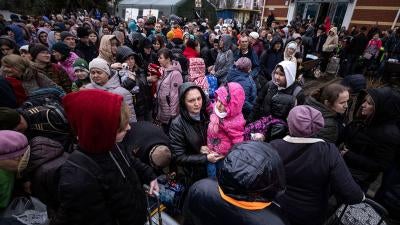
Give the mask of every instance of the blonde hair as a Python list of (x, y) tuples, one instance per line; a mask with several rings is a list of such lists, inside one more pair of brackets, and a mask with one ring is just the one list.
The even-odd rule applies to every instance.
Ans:
[(120, 132), (124, 130), (129, 122), (130, 116), (130, 110), (128, 106), (125, 102), (122, 102), (120, 116), (120, 122), (118, 130), (118, 132)]
[(17, 69), (22, 72), (22, 74), (26, 72), (26, 71), (30, 66), (30, 65), (29, 61), (19, 55), (14, 54), (10, 54), (3, 57), (1, 61), (2, 65), (5, 65), (16, 68)]

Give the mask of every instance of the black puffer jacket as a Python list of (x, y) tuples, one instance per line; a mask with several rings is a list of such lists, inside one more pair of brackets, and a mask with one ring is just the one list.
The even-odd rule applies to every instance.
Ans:
[[(174, 160), (176, 164), (183, 167), (185, 174), (186, 179), (187, 177), (189, 184), (203, 178), (206, 177), (206, 171), (207, 155), (199, 153), (201, 146), (207, 145), (207, 137), (208, 119), (206, 113), (206, 97), (202, 89), (194, 84), (189, 82), (181, 85), (179, 90), (180, 98), (180, 114), (172, 121), (169, 132)], [(197, 88), (202, 95), (203, 103), (200, 117), (200, 121), (194, 120), (189, 114), (185, 106), (184, 100), (186, 92), (193, 88)]]
[(113, 151), (101, 154), (85, 154), (91, 159), (89, 160), (85, 157), (79, 156), (79, 152), (72, 153), (69, 159), (61, 168), (60, 173), (59, 192), (60, 206), (54, 219), (52, 219), (51, 224), (100, 225), (118, 225), (144, 224), (146, 217), (146, 213), (145, 194), (142, 188), (142, 183), (149, 184), (150, 181), (156, 178), (151, 168), (142, 163), (138, 160), (116, 149), (111, 150)]
[(277, 199), (283, 209), (287, 215), (292, 224), (313, 225), (319, 225), (323, 223), (328, 205), (328, 199), (332, 193), (348, 204), (360, 203), (363, 197), (363, 193), (359, 186), (355, 183), (338, 150), (334, 144), (324, 142), (320, 139), (315, 140), (312, 138), (293, 138), (288, 136), (283, 139), (275, 140), (270, 143), (278, 152), (285, 166), (286, 182), (286, 192)]
[[(287, 88), (286, 89), (278, 90), (278, 87), (271, 81), (269, 81), (261, 90), (261, 91), (258, 95), (256, 100), (256, 104), (254, 105), (252, 115), (251, 113), (250, 119), (251, 121), (255, 121), (261, 118), (261, 117), (271, 115), (272, 105), (272, 99), (275, 95), (280, 94), (292, 95), (293, 96), (293, 94), (296, 89), (296, 88), (300, 88), (298, 83), (296, 82)], [(297, 100), (297, 105), (302, 105), (304, 102), (305, 97), (302, 89), (294, 96)]]
[[(360, 95), (358, 106), (362, 104), (364, 97), (367, 93), (371, 96), (375, 105), (375, 112), (372, 118), (368, 121), (355, 120), (346, 127), (344, 137), (346, 137), (345, 144), (350, 150), (344, 157), (354, 176), (362, 185), (367, 185), (375, 180), (378, 173), (384, 171), (395, 163), (395, 159), (399, 156), (398, 150), (400, 149), (400, 94), (387, 87), (384, 88), (370, 89)], [(357, 110), (360, 108), (356, 106)]]

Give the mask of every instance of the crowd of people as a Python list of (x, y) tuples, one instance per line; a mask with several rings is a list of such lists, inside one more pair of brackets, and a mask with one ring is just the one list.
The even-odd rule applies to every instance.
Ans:
[[(400, 221), (400, 92), (388, 86), (375, 88), (368, 88), (366, 74), (375, 78), (384, 77), (387, 63), (397, 63), (400, 58), (400, 29), (384, 31), (374, 26), (368, 31), (366, 27), (338, 28), (327, 19), (318, 25), (312, 20), (303, 21), (297, 18), (289, 23), (276, 21), (269, 15), (266, 26), (237, 28), (237, 23), (227, 24), (221, 19), (214, 26), (206, 19), (187, 21), (175, 16), (145, 17), (127, 21), (104, 13), (103, 17), (72, 13), (38, 17), (12, 15), (8, 22), (0, 15), (0, 61), (0, 213), (18, 196), (30, 195), (45, 203), (50, 224), (143, 224), (147, 221), (145, 184), (149, 186), (148, 195), (162, 195), (158, 177), (166, 175), (184, 187), (180, 203), (172, 205), (185, 225), (226, 224), (270, 224), (321, 225), (342, 204), (356, 204), (372, 197), (389, 211), (388, 219), (395, 224)], [(315, 79), (303, 65), (311, 58), (319, 61), (311, 71), (321, 70), (321, 74), (329, 74), (337, 59), (335, 75), (342, 78), (323, 84), (318, 90), (305, 94), (304, 85), (307, 79)], [(378, 179), (381, 186), (371, 196), (370, 186)], [(0, 218), (0, 224), (10, 224), (16, 218)]]

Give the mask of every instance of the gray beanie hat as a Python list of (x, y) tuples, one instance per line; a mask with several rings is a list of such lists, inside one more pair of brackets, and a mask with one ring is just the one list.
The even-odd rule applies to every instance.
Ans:
[(89, 64), (89, 71), (93, 68), (99, 69), (103, 71), (110, 76), (111, 74), (111, 72), (106, 60), (105, 60), (101, 58), (94, 58)]

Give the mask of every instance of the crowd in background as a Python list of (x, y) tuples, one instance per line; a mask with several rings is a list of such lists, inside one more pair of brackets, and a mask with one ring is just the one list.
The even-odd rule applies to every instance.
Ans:
[[(212, 25), (207, 19), (186, 20), (177, 16), (143, 17), (126, 21), (114, 16), (73, 13), (38, 17), (11, 15), (11, 21), (6, 21), (0, 14), (0, 214), (14, 197), (28, 193), (46, 204), (50, 224), (144, 224), (147, 216), (145, 194), (142, 184), (148, 184), (150, 194), (160, 192), (158, 176), (174, 174), (176, 182), (185, 187), (181, 203), (173, 206), (179, 209), (184, 224), (272, 224), (321, 225), (340, 204), (356, 204), (372, 197), (389, 211), (389, 218), (394, 224), (399, 221), (400, 203), (400, 93), (389, 85), (373, 89), (367, 86), (367, 77), (378, 79), (388, 77), (388, 65), (400, 61), (400, 29), (382, 30), (376, 27), (337, 28), (327, 16), (323, 24), (316, 24), (313, 19), (304, 21), (297, 17), (289, 23), (276, 21), (271, 12), (264, 26), (255, 27), (248, 23), (239, 28), (237, 22), (226, 24), (222, 18)], [(338, 76), (334, 82), (323, 81), (319, 89), (307, 93), (304, 84), (321, 76)], [(380, 188), (371, 196), (371, 184), (378, 179)], [(335, 195), (336, 204), (328, 200)]]

